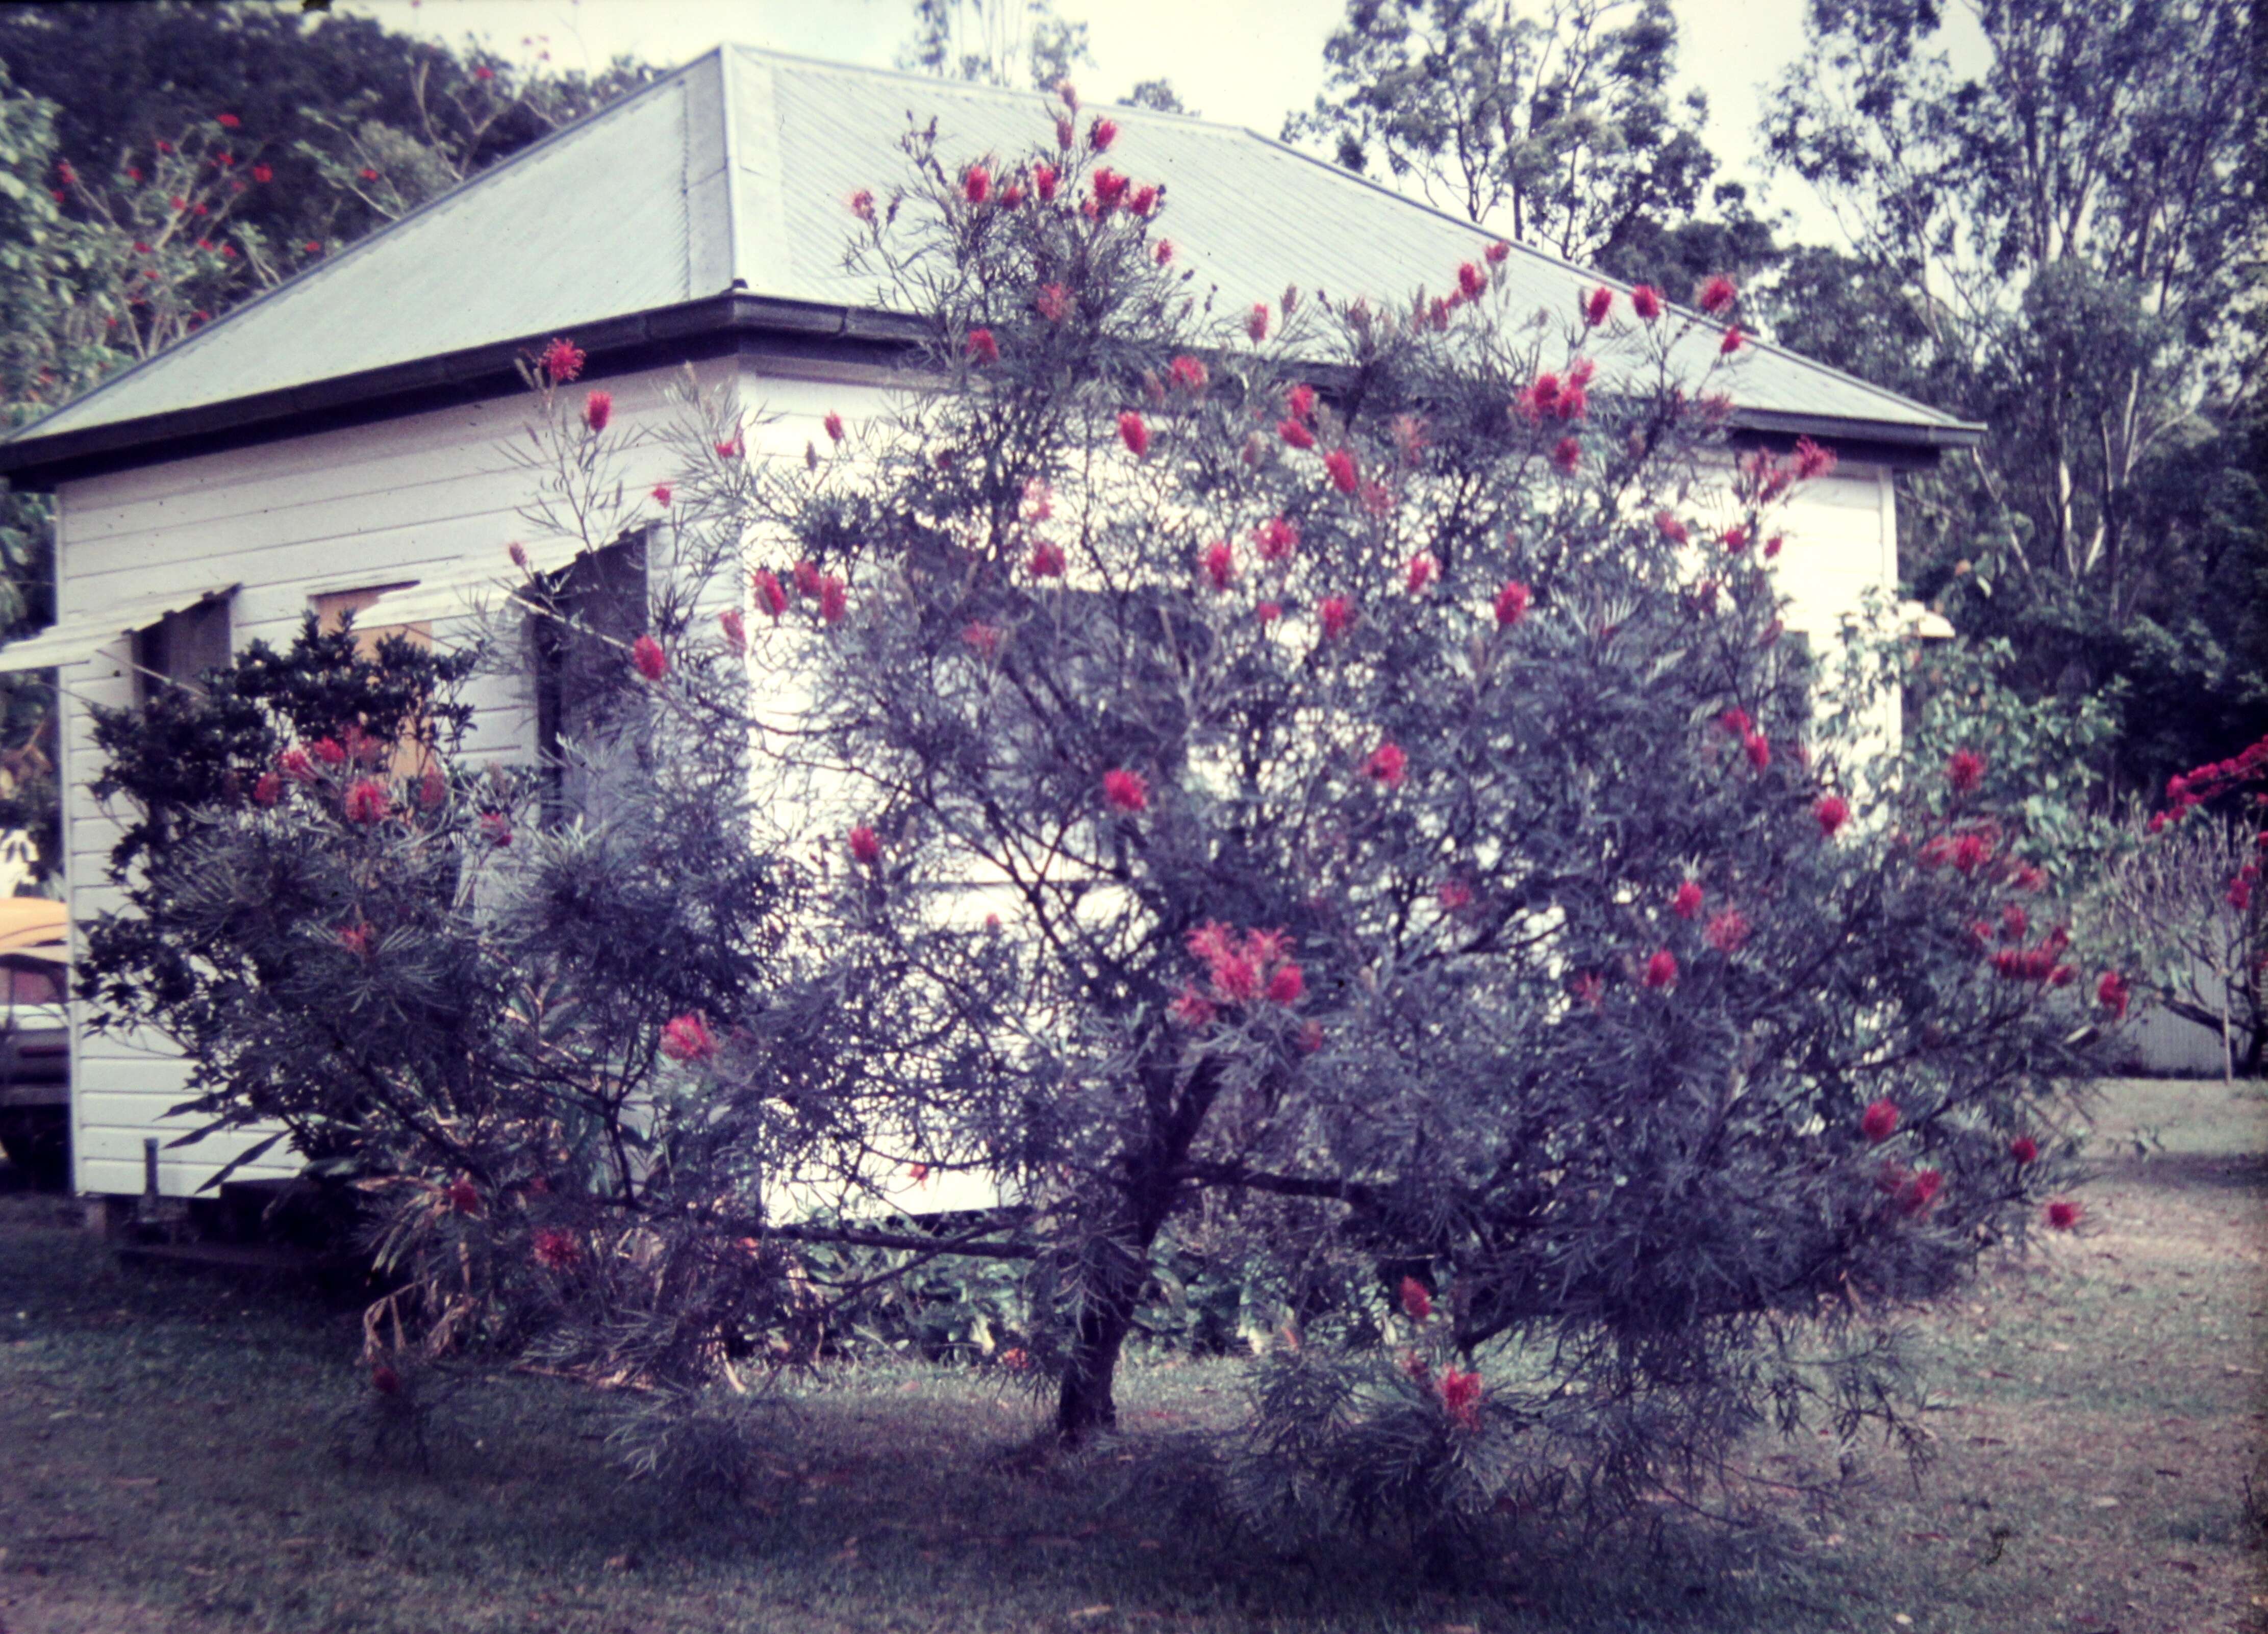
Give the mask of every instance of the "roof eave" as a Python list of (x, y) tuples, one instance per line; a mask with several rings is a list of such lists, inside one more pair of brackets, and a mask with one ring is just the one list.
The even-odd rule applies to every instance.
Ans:
[[(738, 290), (589, 323), (558, 327), (507, 341), (159, 415), (42, 436), (36, 423), (0, 443), (0, 471), (17, 489), (49, 489), (61, 481), (347, 424), (360, 423), (513, 389), (520, 364), (562, 328), (571, 328), (597, 377), (676, 361), (688, 350), (715, 352), (741, 335), (865, 363), (887, 363), (925, 331), (920, 318), (865, 307), (755, 295)], [(1968, 448), (1981, 439), (1984, 427), (1961, 422), (1926, 423), (1861, 420), (1786, 410), (1736, 409), (1730, 419), (1734, 431), (1766, 439), (1807, 435), (1851, 450), (1878, 450), (1893, 463), (1926, 463), (1941, 450)]]

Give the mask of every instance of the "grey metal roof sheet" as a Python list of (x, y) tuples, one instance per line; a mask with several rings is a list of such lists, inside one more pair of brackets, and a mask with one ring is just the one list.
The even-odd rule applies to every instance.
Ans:
[[(903, 171), (898, 144), (910, 122), (936, 119), (946, 160), (1027, 152), (1048, 135), (1049, 106), (1040, 96), (725, 46), (526, 151), (15, 434), (0, 464), (34, 465), (39, 444), (193, 410), (701, 300), (738, 287), (756, 296), (869, 311), (887, 305), (886, 291), (843, 269), (850, 194), (863, 186), (885, 194)], [(1286, 286), (1399, 303), (1422, 284), (1442, 290), (1491, 239), (1478, 228), (1252, 131), (1182, 116), (1110, 107), (1123, 131), (1111, 157), (1119, 168), (1167, 187), (1165, 225), (1198, 289), (1216, 289), (1226, 311), (1278, 297)], [(1947, 442), (1969, 440), (1964, 422), (1781, 350), (1756, 344), (1729, 378), (1730, 394), (1761, 423), (1894, 429)], [(1517, 245), (1497, 274), (1518, 304), (1565, 312), (1599, 276)], [(1685, 342), (1680, 360), (1697, 376), (1715, 350), (1713, 330)]]

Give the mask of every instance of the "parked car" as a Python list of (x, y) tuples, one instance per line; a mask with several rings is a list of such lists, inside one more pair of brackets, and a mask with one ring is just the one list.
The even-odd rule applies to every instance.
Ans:
[(70, 1168), (69, 1134), (69, 921), (66, 903), (40, 898), (0, 898), (0, 1151), (40, 1186), (66, 1185)]

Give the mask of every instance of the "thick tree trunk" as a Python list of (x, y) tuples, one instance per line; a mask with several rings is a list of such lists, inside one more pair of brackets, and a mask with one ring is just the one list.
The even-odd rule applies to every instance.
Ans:
[(1071, 1358), (1060, 1384), (1057, 1422), (1059, 1439), (1071, 1444), (1116, 1428), (1115, 1372), (1147, 1277), (1149, 1248), (1156, 1233), (1154, 1226), (1133, 1232), (1132, 1241), (1112, 1237), (1098, 1239), (1087, 1255), (1088, 1299), (1079, 1319)]

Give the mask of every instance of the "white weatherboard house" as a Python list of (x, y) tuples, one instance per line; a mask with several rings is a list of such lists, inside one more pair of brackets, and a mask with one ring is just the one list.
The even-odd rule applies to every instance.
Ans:
[[(900, 179), (907, 119), (938, 120), (946, 159), (1027, 151), (1050, 129), (1038, 97), (725, 47), (522, 153), (1, 443), (0, 473), (57, 498), (57, 623), (0, 654), (0, 666), (59, 670), (70, 900), (78, 923), (112, 904), (103, 869), (117, 828), (94, 800), (88, 705), (131, 703), (141, 689), (184, 680), (254, 638), (287, 643), (306, 613), (355, 606), (364, 630), (412, 626), (446, 641), (468, 583), (494, 581), (532, 479), (508, 453), (528, 408), (513, 363), (556, 335), (571, 335), (630, 426), (658, 418), (681, 366), (778, 417), (752, 435), (751, 456), (799, 454), (829, 409), (854, 417), (879, 408), (906, 330), (868, 283), (843, 271), (850, 195)], [(1299, 289), (1399, 302), (1480, 255), (1491, 235), (1250, 130), (1116, 107), (1119, 167), (1169, 188), (1166, 226), (1193, 282), (1228, 312)], [(1795, 502), (1781, 568), (1797, 628), (1827, 630), (1867, 593), (1896, 579), (1892, 474), (1973, 443), (1980, 429), (1766, 345), (1734, 373), (1737, 437), (1780, 445), (1806, 434), (1838, 452), (1839, 469)], [(181, 1093), (185, 1065), (159, 1044), (88, 1033), (79, 1017), (72, 1062), (75, 1184), (91, 1195), (141, 1192), (145, 1137), (181, 1133), (162, 1115)], [(476, 752), (526, 759), (542, 743), (534, 677), (482, 696)], [(1498, 271), (1518, 307), (1565, 313), (1596, 276), (1518, 247)], [(253, 1137), (160, 1151), (160, 1190), (188, 1196)], [(242, 1174), (278, 1177), (295, 1167), (281, 1150)], [(1696, 375), (1715, 348), (1706, 333), (1691, 342)]]

